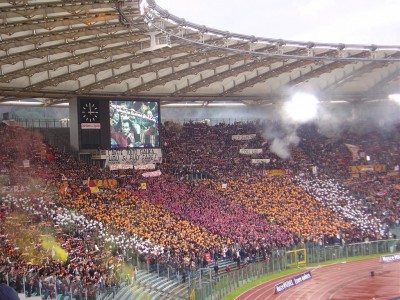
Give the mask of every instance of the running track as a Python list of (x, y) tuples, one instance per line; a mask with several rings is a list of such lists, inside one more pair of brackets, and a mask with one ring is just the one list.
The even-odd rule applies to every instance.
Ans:
[[(269, 299), (312, 300), (324, 300), (329, 299), (342, 300), (383, 299), (387, 300), (400, 299), (400, 262), (393, 262), (383, 263), (379, 262), (379, 258), (374, 258), (365, 260), (352, 262), (342, 263), (326, 266), (322, 266), (311, 269), (312, 278), (311, 279), (280, 293), (276, 294), (274, 292), (275, 285), (295, 276), (295, 274), (293, 274), (266, 282), (247, 291), (235, 299), (240, 300), (265, 300)], [(370, 276), (373, 270), (375, 276)], [(299, 273), (305, 272), (305, 269)]]

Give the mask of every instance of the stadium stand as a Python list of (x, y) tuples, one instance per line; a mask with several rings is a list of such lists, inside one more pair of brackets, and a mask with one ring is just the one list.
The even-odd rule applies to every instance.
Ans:
[[(29, 297), (56, 298), (93, 299), (187, 299), (193, 288), (193, 281), (207, 287), (235, 271), (251, 270), (260, 274), (258, 260), (263, 262), (263, 268), (283, 269), (280, 260), (287, 250), (301, 248), (314, 249), (321, 248), (332, 249), (335, 256), (354, 243), (396, 240), (399, 229), (400, 213), (398, 163), (399, 126), (384, 135), (372, 130), (362, 134), (350, 130), (333, 139), (322, 136), (311, 125), (298, 129), (299, 144), (288, 144), (289, 157), (282, 158), (272, 150), (273, 139), (264, 136), (265, 129), (280, 131), (280, 124), (255, 122), (211, 125), (191, 122), (182, 125), (169, 122), (162, 129), (166, 136), (163, 147), (165, 162), (157, 166), (161, 171), (161, 176), (144, 178), (141, 170), (112, 171), (78, 160), (62, 149), (44, 143), (41, 134), (16, 126), (0, 125), (1, 191), (0, 281)], [(357, 159), (346, 145), (357, 145)], [(91, 179), (102, 180), (102, 186), (90, 186)], [(201, 287), (196, 287), (196, 292), (201, 294)], [(146, 189), (140, 188), (145, 181)]]

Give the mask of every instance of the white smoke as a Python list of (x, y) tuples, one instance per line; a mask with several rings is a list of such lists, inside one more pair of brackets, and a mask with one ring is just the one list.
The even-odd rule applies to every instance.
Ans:
[(283, 138), (276, 138), (273, 140), (269, 149), (270, 151), (278, 156), (282, 159), (288, 159), (292, 156), (290, 151), (291, 147), (297, 146), (300, 141), (300, 139), (297, 135), (293, 134), (291, 135), (286, 136)]

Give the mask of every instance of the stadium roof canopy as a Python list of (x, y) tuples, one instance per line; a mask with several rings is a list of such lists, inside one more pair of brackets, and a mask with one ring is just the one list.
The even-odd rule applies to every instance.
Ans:
[(196, 24), (171, 14), (159, 6), (152, 0), (12, 0), (0, 3), (0, 105), (30, 105), (49, 106), (66, 104), (72, 97), (83, 96), (160, 99), (162, 105), (171, 105), (196, 101), (205, 105), (217, 101), (260, 105), (280, 102), (294, 91), (312, 92), (322, 101), (343, 101), (362, 102), (386, 99), (389, 94), (398, 93), (400, 85), (400, 45), (370, 45), (303, 42), (250, 36), (223, 31)]

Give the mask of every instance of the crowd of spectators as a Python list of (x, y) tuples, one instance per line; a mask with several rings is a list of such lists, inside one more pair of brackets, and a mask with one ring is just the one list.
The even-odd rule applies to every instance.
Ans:
[[(230, 201), (237, 203), (240, 207), (244, 207), (248, 211), (253, 212), (283, 229), (294, 234), (294, 239), (293, 244), (297, 244), (300, 240), (307, 241), (312, 241), (321, 235), (328, 237), (333, 237), (340, 231), (348, 231), (350, 228), (350, 224), (343, 220), (340, 216), (335, 214), (330, 210), (326, 209), (311, 196), (302, 189), (295, 185), (290, 178), (284, 177), (271, 178), (267, 177), (256, 180), (229, 180), (226, 189), (221, 188), (222, 185), (215, 186), (216, 189), (222, 191)], [(274, 234), (275, 238), (279, 238), (279, 234)]]
[(257, 251), (259, 255), (262, 251), (271, 252), (272, 248), (289, 246), (293, 244), (293, 236), (289, 230), (285, 230), (280, 228), (275, 224), (270, 223), (266, 218), (255, 212), (244, 210), (242, 205), (233, 201), (211, 188), (207, 180), (198, 185), (187, 185), (177, 181), (172, 177), (165, 177), (162, 179), (158, 178), (149, 180), (147, 189), (136, 192), (140, 197), (161, 207), (164, 211), (168, 211), (176, 218), (195, 224), (200, 228), (204, 228), (209, 232), (207, 240), (214, 235), (225, 238), (214, 243), (208, 248), (203, 245), (194, 252), (197, 258), (207, 251), (211, 251), (221, 256), (225, 257), (227, 252), (233, 253), (239, 250), (244, 250), (249, 253)]
[[(400, 216), (400, 191), (399, 168), (400, 160), (398, 148), (399, 148), (400, 126), (395, 126), (389, 130), (371, 128), (367, 131), (368, 125), (359, 124), (355, 131), (350, 129), (332, 137), (327, 137), (320, 134), (315, 126), (304, 126), (301, 130), (303, 137), (300, 146), (321, 172), (317, 186), (329, 185), (330, 187), (321, 199), (329, 200), (335, 194), (335, 190), (342, 190), (355, 198), (351, 198), (350, 202), (355, 202), (367, 212), (388, 225), (398, 224)], [(351, 172), (349, 166), (365, 166), (365, 170), (358, 172)], [(355, 145), (358, 149), (354, 156), (346, 146), (346, 144)], [(376, 231), (381, 231), (376, 228), (369, 230)], [(376, 169), (373, 166), (384, 166)], [(361, 131), (358, 127), (365, 128)], [(335, 177), (335, 183), (331, 183)]]
[[(5, 174), (2, 186), (30, 186), (29, 193), (7, 189), (1, 195), (1, 201), (9, 215), (2, 215), (3, 222), (18, 211), (31, 217), (30, 225), (40, 231), (49, 227), (54, 229), (57, 242), (69, 255), (65, 262), (55, 259), (51, 251), (42, 248), (40, 234), (21, 250), (10, 228), (2, 227), (0, 276), (2, 281), (19, 282), (17, 276), (27, 276), (32, 287), (25, 287), (32, 292), (33, 286), (54, 285), (61, 291), (74, 282), (74, 290), (81, 291), (77, 284), (93, 287), (93, 294), (105, 286), (111, 287), (121, 280), (118, 269), (135, 255), (145, 260), (151, 259), (177, 266), (198, 267), (204, 264), (206, 252), (213, 258), (257, 255), (267, 257), (276, 249), (289, 248), (304, 242), (318, 243), (322, 238), (329, 243), (346, 243), (389, 238), (388, 226), (399, 222), (400, 214), (398, 158), (399, 131), (396, 127), (393, 134), (343, 132), (337, 137), (323, 137), (314, 126), (304, 126), (297, 131), (298, 136), (282, 147), (285, 155), (273, 148), (276, 135), (284, 140), (285, 131), (275, 123), (244, 123), (209, 125), (202, 123), (188, 123), (181, 125), (169, 122), (163, 126), (163, 162), (159, 167), (163, 174), (158, 177), (143, 178), (138, 170), (111, 171), (80, 161), (44, 143), (38, 135), (19, 127), (0, 126), (1, 160), (0, 170)], [(88, 191), (88, 179), (120, 179), (123, 175), (126, 181), (118, 186), (101, 187), (98, 193)], [(386, 170), (378, 172), (370, 171), (354, 176), (348, 166), (367, 164), (385, 164)], [(364, 154), (356, 162), (345, 144), (356, 144)], [(33, 248), (42, 259), (31, 261), (23, 254)], [(241, 149), (262, 149), (250, 154), (241, 154)], [(253, 164), (252, 159), (269, 159), (268, 163)], [(253, 137), (235, 140), (232, 135), (248, 135)], [(201, 174), (200, 180), (193, 181), (193, 174)], [(265, 132), (277, 131), (275, 138)], [(28, 160), (31, 165), (23, 167), (23, 160)], [(365, 161), (366, 156), (372, 156), (372, 161)], [(147, 183), (143, 190), (140, 183)], [(18, 143), (14, 137), (19, 136)]]
[(125, 262), (129, 261), (132, 254), (132, 249), (125, 248), (121, 250), (118, 241), (125, 239), (123, 235), (115, 236), (107, 231), (101, 223), (86, 218), (59, 206), (38, 194), (17, 197), (8, 195), (2, 198), (2, 202), (7, 208), (1, 228), (0, 245), (1, 268), (0, 273), (0, 281), (8, 284), (20, 292), (24, 290), (27, 296), (42, 294), (45, 298), (54, 296), (55, 292), (64, 295), (71, 295), (79, 299), (96, 299), (96, 293), (116, 288), (120, 282), (132, 280), (132, 273), (126, 269)]

